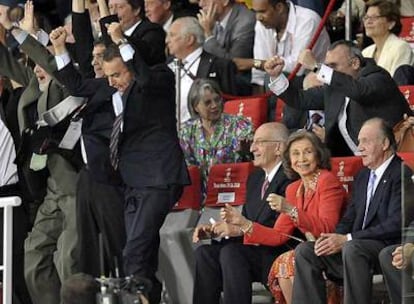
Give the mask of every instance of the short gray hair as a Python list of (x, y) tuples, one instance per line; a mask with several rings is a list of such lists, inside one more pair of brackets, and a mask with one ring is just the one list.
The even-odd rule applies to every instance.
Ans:
[(218, 93), (216, 94), (221, 95), (221, 91), (219, 85), (215, 81), (208, 79), (203, 78), (199, 78), (194, 81), (191, 87), (187, 97), (188, 101), (188, 109), (190, 113), (192, 119), (193, 119), (199, 116), (195, 109), (198, 104), (204, 96), (206, 90), (207, 90), (213, 93)]
[(205, 38), (204, 31), (199, 22), (197, 18), (193, 17), (181, 17), (183, 18), (178, 18), (176, 21), (180, 22), (181, 26), (181, 35), (194, 35), (195, 37), (196, 43), (200, 46), (204, 44)]

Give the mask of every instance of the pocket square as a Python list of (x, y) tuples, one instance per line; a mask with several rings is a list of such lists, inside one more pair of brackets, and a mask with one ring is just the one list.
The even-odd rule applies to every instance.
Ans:
[(216, 73), (214, 72), (210, 73), (209, 72), (209, 77), (216, 77)]

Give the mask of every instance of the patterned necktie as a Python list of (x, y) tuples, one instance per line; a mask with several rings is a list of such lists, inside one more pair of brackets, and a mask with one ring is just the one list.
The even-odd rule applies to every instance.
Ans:
[(224, 27), (218, 22), (217, 22), (215, 27), (216, 31), (216, 39), (217, 41), (221, 41), (222, 37), (223, 39), (224, 31)]
[(375, 185), (376, 178), (375, 171), (371, 171), (368, 183), (367, 190), (367, 199), (366, 204), (365, 211), (362, 228), (363, 229), (365, 228), (368, 212), (371, 201), (375, 191), (374, 185)]
[(264, 199), (264, 196), (268, 187), (269, 187), (269, 181), (267, 177), (266, 177), (262, 185), (261, 192), (261, 198)]
[(119, 158), (118, 151), (118, 147), (121, 130), (121, 128), (123, 120), (122, 111), (115, 119), (114, 121), (110, 139), (110, 146), (109, 144), (110, 150), (110, 158), (111, 164), (115, 170), (118, 168)]

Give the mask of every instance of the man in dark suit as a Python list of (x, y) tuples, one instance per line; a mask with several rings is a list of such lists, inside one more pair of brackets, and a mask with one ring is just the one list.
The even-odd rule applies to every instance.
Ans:
[[(107, 32), (107, 26), (112, 22), (119, 22), (123, 32), (122, 41), (131, 43), (134, 47), (141, 55), (146, 64), (151, 66), (157, 64), (165, 62), (165, 33), (162, 27), (145, 19), (145, 15), (144, 0), (109, 0), (109, 11), (104, 2), (100, 2), (101, 7), (100, 8), (101, 19), (99, 21), (101, 28), (102, 36), (107, 45), (111, 44), (112, 42)], [(108, 15), (110, 11), (112, 15)]]
[[(201, 239), (212, 236), (229, 237), (231, 239), (223, 239), (210, 245), (204, 245), (196, 249), (196, 266), (193, 299), (194, 304), (206, 303), (210, 304), (219, 303), (221, 291), (224, 291), (224, 304), (241, 303), (251, 303), (252, 292), (251, 284), (255, 281), (267, 284), (267, 275), (276, 256), (284, 251), (284, 248), (277, 248), (266, 246), (257, 246), (243, 245), (241, 238), (244, 234), (238, 227), (221, 221), (213, 234), (211, 225), (201, 225), (196, 228), (193, 235), (193, 241), (197, 242)], [(261, 169), (254, 172), (248, 177), (246, 202), (243, 206), (242, 214), (249, 219), (272, 228), (278, 214), (269, 207), (266, 198), (269, 193), (276, 193), (280, 195), (284, 195), (286, 187), (290, 182), (285, 175), (281, 163), (281, 156), (285, 148), (285, 143), (288, 137), (288, 129), (281, 123), (267, 123), (262, 125), (256, 130), (251, 150), (254, 155), (254, 165)]]
[[(333, 281), (343, 281), (344, 287), (344, 304), (362, 304), (371, 303), (373, 273), (380, 272), (378, 254), (385, 246), (398, 243), (401, 237), (401, 159), (395, 154), (396, 144), (391, 128), (381, 118), (372, 118), (364, 123), (358, 136), (358, 149), (365, 167), (356, 176), (353, 187), (351, 200), (343, 217), (337, 226), (335, 233), (322, 234), (316, 242), (306, 242), (296, 246), (295, 255), (295, 276), (293, 290), (293, 303), (326, 303), (326, 286), (324, 274)], [(407, 167), (407, 178), (412, 172)]]
[(266, 72), (270, 75), (272, 81), (269, 88), (289, 105), (300, 110), (325, 110), (325, 141), (333, 156), (345, 156), (354, 155), (357, 151), (357, 136), (363, 122), (368, 119), (375, 117), (384, 118), (392, 127), (403, 118), (403, 114), (411, 112), (406, 101), (388, 72), (376, 65), (374, 61), (363, 57), (359, 49), (350, 42), (346, 41), (337, 41), (331, 45), (326, 55), (325, 64), (318, 64), (309, 50), (305, 50), (301, 55), (299, 60), (305, 68), (317, 72), (312, 76), (322, 85), (303, 91), (293, 82), (289, 82), (282, 73), (284, 64), (283, 59), (276, 56), (267, 61), (265, 65)]
[[(230, 60), (217, 57), (207, 52), (202, 49), (205, 37), (203, 31), (196, 18), (192, 17), (185, 17), (175, 20), (171, 26), (167, 35), (166, 42), (170, 54), (174, 56), (182, 62), (180, 85), (180, 96), (181, 122), (187, 121), (190, 117), (188, 107), (187, 96), (194, 79), (199, 78), (207, 78), (215, 80), (221, 88), (222, 92), (233, 95), (237, 95), (236, 82), (235, 78), (237, 71), (235, 64)], [(173, 69), (173, 62), (168, 65)]]
[[(136, 275), (151, 279), (153, 286), (150, 295), (150, 303), (159, 303), (161, 286), (155, 276), (158, 265), (159, 231), (167, 214), (180, 197), (183, 186), (189, 183), (188, 173), (178, 141), (176, 129), (174, 95), (174, 78), (172, 73), (164, 63), (150, 68), (144, 63), (138, 51), (134, 50), (131, 44), (122, 42), (123, 34), (119, 23), (111, 23), (108, 27), (108, 33), (116, 46), (107, 47), (103, 61), (103, 69), (107, 79), (82, 80), (72, 65), (65, 65), (67, 54), (63, 43), (66, 33), (63, 28), (58, 28), (51, 32), (51, 40), (56, 50), (59, 71), (57, 75), (73, 94), (89, 97), (89, 106), (98, 108), (102, 105), (113, 102), (111, 113), (116, 115), (110, 141), (110, 163), (104, 163), (100, 166), (112, 166), (118, 170), (124, 184), (125, 212), (125, 220), (127, 239), (123, 253), (124, 261), (124, 272), (128, 275)], [(120, 137), (114, 134), (121, 132)], [(118, 128), (121, 124), (122, 130)]]

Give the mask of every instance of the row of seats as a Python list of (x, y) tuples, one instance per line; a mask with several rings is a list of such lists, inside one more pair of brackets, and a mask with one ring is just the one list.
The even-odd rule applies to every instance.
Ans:
[[(267, 95), (261, 96), (240, 98), (228, 100), (224, 105), (224, 112), (230, 114), (236, 115), (243, 116), (249, 119), (252, 123), (255, 129), (267, 121), (267, 114), (268, 110)], [(414, 85), (408, 85), (404, 86), (399, 86), (400, 91), (402, 92), (410, 106), (413, 111), (414, 109)], [(281, 122), (282, 118), (284, 103), (282, 99), (278, 98), (277, 100), (275, 112), (275, 121)], [(414, 43), (414, 36), (413, 41)]]
[(402, 28), (401, 32), (399, 36), (410, 44), (414, 51), (414, 16), (410, 16), (412, 17), (405, 17), (401, 18)]

